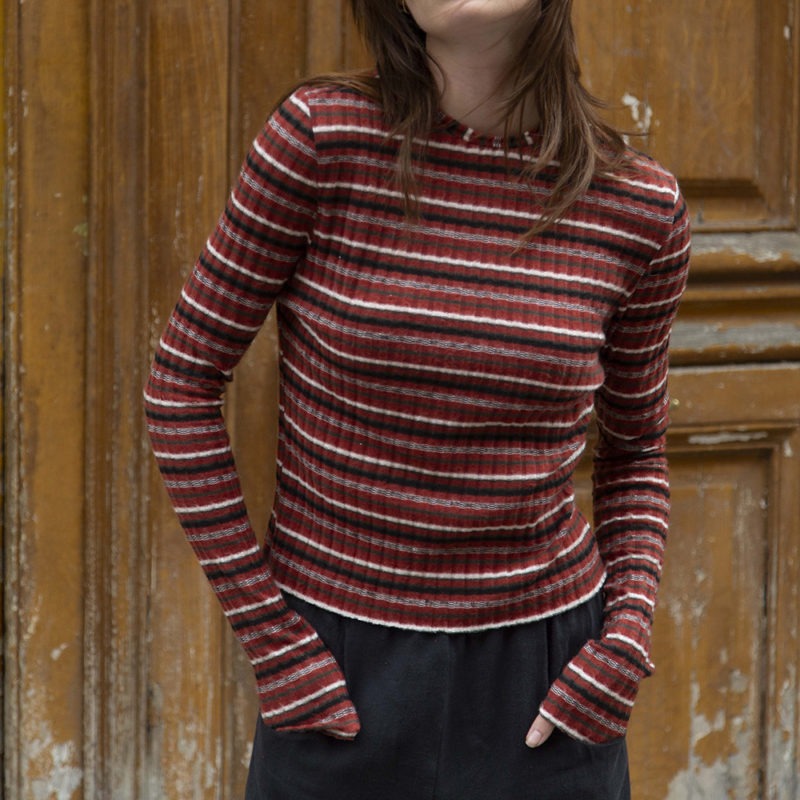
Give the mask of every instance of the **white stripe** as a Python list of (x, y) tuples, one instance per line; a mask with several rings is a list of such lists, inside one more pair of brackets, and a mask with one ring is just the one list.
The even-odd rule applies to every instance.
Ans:
[[(536, 222), (541, 215), (527, 211), (515, 211), (509, 208), (500, 208), (496, 206), (461, 203), (437, 199), (429, 196), (422, 196), (421, 201), (431, 206), (456, 210), (468, 213), (479, 213), (487, 216), (501, 216), (522, 219), (530, 223)], [(556, 224), (606, 234), (616, 239), (626, 239), (656, 249), (660, 246), (658, 242), (619, 229), (567, 218), (561, 218)], [(402, 199), (402, 193), (387, 189), (381, 189), (368, 184), (339, 181), (319, 184), (321, 188), (342, 188), (355, 191), (362, 191), (374, 196), (380, 196), (395, 199)]]
[(661, 300), (645, 303), (630, 303), (626, 304), (626, 309), (651, 309), (670, 305), (677, 302), (680, 297), (680, 293), (676, 293)]
[(571, 665), (571, 670), (581, 676), (585, 681), (601, 691), (605, 694), (613, 698), (626, 706), (633, 707), (633, 701), (623, 697), (611, 689), (606, 685), (595, 679), (576, 665)]
[(227, 556), (223, 556), (218, 558), (206, 559), (200, 559), (199, 562), (202, 566), (207, 566), (217, 564), (227, 564), (244, 558), (260, 552), (260, 546), (257, 544), (246, 550), (238, 551)]
[(207, 360), (194, 357), (183, 351), (170, 346), (162, 337), (159, 344), (161, 348), (174, 356), (180, 360), (199, 365), (210, 367), (216, 371), (228, 377), (231, 375), (230, 371), (223, 371)]
[(144, 392), (144, 396), (148, 403), (162, 407), (177, 408), (201, 408), (211, 406), (222, 406), (223, 402), (221, 399), (196, 402), (194, 401), (171, 401), (162, 399), (154, 396), (148, 392)]
[[(511, 375), (494, 374), (469, 370), (464, 370), (413, 363), (383, 359), (375, 359), (357, 355), (340, 350), (322, 339), (316, 332), (301, 319), (300, 323), (308, 335), (315, 339), (320, 347), (344, 360), (371, 365), (386, 367), (411, 369), (417, 372), (421, 371), (464, 377), (472, 377), (483, 381), (490, 380), (546, 388), (563, 389), (563, 384), (542, 381)], [(574, 388), (586, 391), (593, 391), (597, 385), (593, 382), (585, 385), (575, 385)], [(573, 427), (573, 422), (563, 424), (563, 427)]]
[(309, 695), (305, 695), (301, 698), (291, 703), (273, 710), (267, 711), (266, 713), (262, 712), (265, 717), (274, 717), (292, 710), (300, 706), (305, 705), (315, 700), (321, 696), (339, 689), (345, 685), (343, 680), (339, 680)]
[(283, 234), (292, 236), (298, 238), (308, 238), (306, 231), (299, 231), (284, 227), (265, 217), (258, 215), (244, 207), (235, 195), (231, 194), (231, 199), (236, 208), (245, 216), (263, 226), (279, 232)]
[(243, 498), (240, 496), (235, 498), (222, 502), (208, 504), (200, 506), (185, 506), (174, 504), (175, 511), (180, 514), (190, 514), (203, 513), (209, 511), (215, 511), (235, 505), (241, 502)]
[(616, 179), (619, 183), (653, 192), (657, 194), (664, 194), (669, 196), (675, 200), (676, 198), (675, 192), (673, 187), (663, 185), (656, 183), (648, 183), (643, 181), (626, 178), (623, 176), (617, 176)]
[[(361, 426), (325, 415), (325, 423), (350, 435), (365, 436), (383, 446), (409, 448), (418, 453), (445, 454), (451, 457), (469, 457), (477, 454), (481, 456), (517, 456), (520, 452), (520, 446), (493, 446), (489, 444), (476, 446), (466, 443), (459, 444), (448, 442), (437, 444), (438, 439), (431, 442), (412, 443), (405, 437), (384, 435), (374, 431), (366, 431)], [(561, 456), (577, 447), (585, 450), (585, 442), (573, 438), (565, 439), (565, 444), (556, 448), (536, 449), (537, 456), (554, 457)], [(319, 416), (319, 410), (287, 388), (286, 397), (295, 406), (310, 415)], [(581, 411), (574, 422), (562, 422), (547, 426), (549, 430), (565, 427), (571, 430), (579, 426), (582, 421), (591, 415), (593, 409), (589, 406)], [(486, 406), (528, 411), (528, 408), (521, 409), (519, 405), (509, 405), (486, 403)], [(430, 394), (435, 399), (462, 401), (462, 398), (438, 394)], [(214, 432), (219, 431), (219, 426), (209, 426), (205, 431)], [(161, 430), (157, 426), (150, 424), (149, 430)], [(284, 412), (284, 406), (280, 405), (280, 411)], [(170, 432), (167, 427), (161, 432)], [(357, 382), (356, 386), (362, 386), (362, 382)]]
[(630, 554), (611, 560), (605, 562), (606, 568), (610, 570), (614, 566), (618, 564), (624, 563), (644, 561), (652, 564), (656, 567), (660, 569), (662, 562), (655, 557), (641, 553), (639, 554)]
[[(429, 423), (447, 427), (465, 428), (504, 427), (522, 428), (538, 426), (537, 422), (522, 423), (516, 422), (490, 421), (484, 422), (470, 422), (410, 414), (396, 410), (388, 410), (384, 407), (378, 407), (358, 402), (340, 395), (330, 390), (325, 386), (302, 373), (292, 364), (285, 360), (284, 364), (309, 385), (352, 408), (382, 415), (419, 422)], [(547, 427), (565, 427), (563, 426), (553, 425)]]
[(321, 552), (334, 557), (338, 560), (348, 562), (365, 568), (398, 576), (448, 580), (482, 581), (500, 579), (507, 579), (523, 575), (531, 575), (550, 568), (555, 561), (567, 555), (582, 544), (589, 530), (588, 524), (582, 531), (580, 536), (570, 545), (560, 551), (552, 558), (546, 562), (508, 571), (473, 573), (460, 573), (451, 571), (439, 572), (393, 568), (376, 562), (371, 562), (350, 556), (345, 553), (327, 547), (303, 535), (282, 525), (280, 529), (293, 539), (301, 542)]
[(257, 139), (254, 144), (254, 149), (261, 157), (265, 162), (293, 180), (303, 184), (312, 188), (316, 188), (316, 182), (303, 175), (288, 168), (283, 162), (276, 159), (267, 151), (262, 147), (261, 142)]
[[(371, 546), (417, 555), (426, 555), (436, 558), (443, 556), (452, 557), (458, 555), (474, 555), (480, 553), (490, 558), (499, 557), (506, 557), (511, 553), (518, 553), (518, 547), (510, 545), (490, 547), (466, 546), (457, 547), (452, 545), (442, 546), (424, 546), (417, 544), (403, 544), (399, 542), (389, 541), (360, 533), (356, 538), (361, 542)], [(518, 525), (498, 525), (490, 526), (483, 524), (472, 527), (425, 524), (426, 530), (471, 535), (478, 531), (486, 533), (505, 532), (525, 532), (539, 528), (546, 521), (557, 514), (567, 505), (574, 502), (574, 493), (541, 516)], [(308, 509), (290, 501), (285, 501), (284, 505), (308, 518), (309, 514)], [(340, 533), (344, 536), (351, 536), (350, 532), (334, 526), (334, 532)], [(317, 496), (327, 500), (323, 495), (317, 492)]]
[(649, 658), (648, 654), (645, 648), (640, 645), (639, 643), (632, 639), (623, 635), (614, 633), (608, 633), (604, 635), (607, 639), (611, 639), (625, 643), (632, 647), (644, 656), (645, 660)]
[[(301, 100), (297, 93), (295, 93), (290, 96), (289, 100), (301, 110), (305, 116), (310, 118), (310, 111), (309, 107), (305, 102)], [(347, 105), (346, 102), (342, 104)]]
[(172, 460), (188, 460), (224, 454), (230, 452), (230, 447), (223, 447), (221, 448), (203, 451), (196, 451), (176, 453), (161, 451), (154, 451), (155, 457), (159, 459)]
[[(534, 160), (530, 154), (521, 154), (517, 151), (512, 150), (507, 153), (503, 148), (487, 147), (480, 146), (466, 141), (463, 145), (429, 139), (414, 138), (415, 143), (424, 145), (429, 148), (452, 152), (484, 155), (499, 159), (506, 160), (510, 157), (527, 162)], [(314, 133), (353, 133), (373, 137), (383, 142), (387, 140), (387, 130), (363, 125), (334, 124), (314, 126)], [(390, 137), (397, 142), (402, 138), (398, 135)]]
[(207, 250), (213, 255), (215, 260), (227, 266), (235, 271), (261, 283), (271, 285), (280, 285), (284, 282), (283, 279), (276, 279), (267, 277), (256, 273), (229, 259), (222, 256), (213, 246), (210, 241), (206, 243)]
[(625, 734), (625, 728), (605, 718), (599, 714), (589, 705), (582, 703), (572, 696), (555, 685), (551, 691), (565, 702), (578, 710), (583, 714), (609, 730), (614, 731), (619, 734)]
[(663, 263), (670, 260), (678, 257), (687, 253), (690, 249), (692, 243), (686, 243), (679, 251), (669, 252), (665, 255), (659, 258), (655, 259), (650, 262), (652, 265), (657, 264)]
[[(437, 254), (431, 254), (421, 251), (413, 251), (389, 248), (358, 241), (342, 236), (319, 234), (320, 239), (339, 243), (351, 248), (356, 248), (381, 255), (396, 257), (412, 262), (426, 262), (485, 270), (489, 269), (493, 272), (524, 275), (584, 286), (594, 286), (618, 292), (620, 288), (617, 284), (585, 276), (575, 276), (547, 270), (508, 266), (471, 260), (457, 259)], [(542, 247), (545, 252), (561, 252), (569, 256), (569, 251), (565, 249)]]
[[(342, 616), (388, 627), (432, 633), (445, 631), (449, 633), (475, 633), (487, 630), (497, 630), (498, 624), (494, 622), (478, 625), (471, 625), (449, 626), (441, 625), (435, 626), (403, 623), (399, 624), (392, 618), (355, 614), (343, 609), (321, 602), (317, 598), (305, 596), (293, 587), (280, 585), (282, 589), (313, 604)], [(585, 595), (564, 606), (560, 606), (556, 613), (562, 613), (579, 606), (595, 595), (602, 588), (603, 578), (597, 584), (589, 588)], [(507, 627), (541, 620), (554, 616), (553, 612), (531, 614), (505, 623), (500, 623), (500, 627)], [(424, 606), (424, 601), (406, 600), (399, 598), (406, 605), (413, 606), (417, 605)], [(398, 598), (394, 597), (378, 598), (390, 603), (398, 603)], [(502, 604), (508, 604), (506, 599)], [(447, 607), (445, 602), (442, 607)]]
[[(318, 125), (313, 128), (314, 133), (356, 133), (370, 135), (383, 141), (387, 139), (387, 132), (378, 128), (356, 125), (334, 124), (332, 125)], [(392, 136), (394, 140), (399, 141), (401, 137), (397, 136)]]
[(346, 304), (372, 310), (431, 317), (437, 319), (446, 319), (520, 329), (527, 331), (538, 331), (582, 339), (598, 340), (602, 341), (605, 337), (602, 332), (584, 332), (550, 326), (539, 325), (496, 318), (449, 313), (417, 307), (398, 306), (387, 304), (363, 301), (353, 297), (349, 297), (333, 291), (329, 287), (324, 287), (297, 273), (295, 279)]
[(570, 737), (586, 743), (592, 743), (589, 739), (581, 734), (574, 728), (560, 720), (552, 716), (545, 710), (540, 708), (538, 713), (557, 728), (569, 734)]
[(631, 514), (618, 515), (607, 519), (596, 525), (596, 531), (600, 530), (607, 525), (621, 522), (627, 524), (635, 521), (640, 522), (650, 522), (660, 527), (667, 528), (667, 522), (662, 518), (646, 514), (639, 514), (629, 513)]
[[(410, 525), (418, 528), (418, 522), (405, 518), (368, 511), (363, 508), (338, 501), (323, 494), (310, 484), (284, 466), (282, 462), (278, 462), (283, 475), (286, 475), (309, 492), (334, 507), (349, 511), (355, 512), (359, 515), (370, 518), (402, 525)], [(434, 531), (462, 533), (469, 533), (479, 529), (466, 529), (462, 527), (441, 525), (425, 522), (425, 528)], [(527, 526), (481, 526), (479, 530), (489, 532), (518, 530)], [(531, 522), (529, 526), (533, 527), (538, 522), (544, 521), (552, 514), (549, 512), (540, 518)], [(560, 509), (556, 508), (552, 513), (556, 513)]]
[(574, 220), (567, 218), (557, 220), (556, 225), (560, 225), (593, 231), (603, 233), (615, 238), (626, 239), (650, 247), (658, 247), (658, 243), (640, 236), (613, 228), (606, 227), (601, 225)]
[(275, 604), (278, 598), (269, 598), (259, 602), (230, 609), (224, 610), (225, 616), (230, 617), (248, 613), (257, 609), (265, 608)]
[(655, 600), (639, 593), (627, 592), (622, 595), (614, 599), (610, 605), (613, 606), (625, 601), (633, 599), (641, 601), (652, 608), (655, 608)]
[(607, 385), (603, 385), (603, 393), (624, 399), (641, 399), (657, 393), (667, 384), (667, 378), (665, 377), (646, 391), (636, 393), (616, 391)]
[[(667, 479), (653, 475), (646, 475), (636, 479), (638, 483), (644, 481), (651, 484), (669, 489), (669, 482)], [(626, 485), (631, 478), (623, 478), (607, 481), (604, 485), (607, 487)]]
[[(527, 162), (532, 161), (536, 158), (526, 154), (522, 155), (515, 151), (505, 152), (504, 148), (498, 148), (491, 146), (480, 146), (468, 141), (460, 144), (432, 139), (423, 140), (415, 139), (418, 143), (423, 144), (429, 148), (452, 152), (490, 156), (499, 160), (506, 160), (509, 156)], [(387, 130), (364, 125), (351, 125), (335, 124), (315, 126), (313, 131), (323, 133), (355, 133), (374, 137), (383, 142), (387, 137)], [(677, 199), (676, 192), (674, 186), (665, 186), (660, 183), (649, 183), (645, 181), (627, 178), (622, 174), (613, 177), (618, 183), (670, 196), (673, 200)], [(552, 166), (558, 165), (559, 161), (552, 161), (547, 165)], [(393, 136), (393, 140), (399, 140), (400, 136)]]
[(299, 649), (317, 638), (316, 634), (312, 634), (293, 643), (272, 651), (266, 655), (250, 660), (253, 666), (261, 664), (267, 661), (275, 659), (294, 649)]
[(665, 335), (652, 345), (646, 347), (634, 348), (629, 348), (621, 347), (610, 342), (608, 344), (608, 348), (611, 352), (629, 355), (640, 355), (652, 352), (662, 348), (667, 338)]
[[(521, 163), (529, 163), (536, 160), (535, 156), (510, 149), (507, 154), (504, 148), (486, 147), (477, 145), (466, 140), (464, 145), (443, 141), (414, 139), (415, 141), (432, 149), (436, 149), (447, 152), (462, 153), (472, 155), (489, 156), (506, 161), (509, 157), (517, 160)], [(558, 165), (558, 161), (549, 161), (545, 166), (553, 166)]]
[(355, 461), (395, 470), (433, 477), (463, 479), (483, 481), (511, 482), (537, 480), (548, 477), (558, 470), (579, 459), (583, 453), (582, 449), (578, 448), (568, 457), (562, 461), (553, 469), (542, 472), (499, 474), (495, 473), (477, 472), (443, 471), (426, 469), (410, 463), (395, 462), (385, 459), (380, 459), (365, 455), (329, 444), (325, 441), (311, 435), (291, 419), (288, 415), (284, 413), (284, 420), (307, 441), (328, 452), (336, 454)]
[(248, 326), (235, 322), (212, 311), (190, 297), (184, 289), (181, 296), (185, 302), (204, 315), (221, 323), (227, 326), (250, 333), (259, 331), (262, 325)]

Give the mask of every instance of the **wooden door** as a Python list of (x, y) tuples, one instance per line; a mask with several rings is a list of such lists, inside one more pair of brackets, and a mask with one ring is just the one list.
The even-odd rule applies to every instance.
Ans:
[[(244, 151), (278, 95), (305, 74), (366, 63), (341, 0), (213, 0), (200, 4), (182, 0), (5, 1), (0, 7), (6, 183), (3, 221), (4, 247), (4, 784), (6, 798), (150, 800), (241, 797), (256, 710), (252, 679), (168, 505), (143, 433), (141, 389), (152, 350), (183, 279), (214, 222)], [(644, 685), (630, 733), (635, 800), (800, 799), (798, 723), (800, 512), (800, 237), (797, 201), (800, 178), (800, 0), (575, 1), (586, 81), (610, 103), (609, 115), (679, 175), (689, 200), (696, 233), (690, 284), (673, 340), (673, 522), (656, 631), (657, 674)], [(263, 530), (271, 501), (275, 406), (274, 335), (268, 326), (238, 371), (227, 409), (254, 523)]]
[(645, 683), (630, 732), (634, 797), (651, 799), (798, 797), (798, 558), (800, 554), (798, 449), (800, 398), (800, 239), (798, 235), (798, 135), (800, 6), (795, 2), (740, 0), (664, 3), (644, 1), (600, 4), (577, 0), (575, 9), (588, 85), (611, 104), (610, 116), (637, 144), (676, 171), (689, 202), (695, 231), (691, 278), (673, 338), (671, 465), (674, 509), (660, 606), (655, 627), (656, 676)]

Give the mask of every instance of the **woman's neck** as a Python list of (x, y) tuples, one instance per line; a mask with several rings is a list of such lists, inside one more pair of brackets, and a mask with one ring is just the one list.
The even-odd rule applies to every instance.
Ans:
[[(494, 43), (462, 41), (456, 46), (451, 43), (429, 38), (427, 48), (441, 93), (441, 107), (446, 114), (478, 132), (487, 135), (500, 135), (504, 133), (508, 99), (513, 88), (509, 83), (509, 66), (515, 54), (513, 43), (506, 37)], [(522, 120), (511, 120), (515, 126), (520, 122), (524, 130), (534, 129), (538, 123), (534, 102), (527, 102)]]

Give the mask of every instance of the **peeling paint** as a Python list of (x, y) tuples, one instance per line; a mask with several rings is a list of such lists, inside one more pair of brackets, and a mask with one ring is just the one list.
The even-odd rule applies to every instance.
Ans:
[(245, 769), (249, 767), (251, 761), (252, 755), (253, 745), (252, 741), (248, 740), (245, 749), (244, 749), (240, 763)]
[(52, 650), (50, 656), (52, 661), (57, 661), (69, 646), (67, 643), (64, 643)]
[[(728, 717), (723, 709), (719, 709), (712, 720), (699, 711), (702, 691), (700, 683), (694, 679), (690, 685), (692, 710), (690, 733), (691, 748), (689, 756), (689, 766), (675, 775), (670, 782), (665, 800), (721, 800), (744, 790), (751, 765), (748, 758), (749, 744), (747, 737), (751, 734), (741, 716)], [(696, 752), (698, 744), (711, 735), (724, 732), (727, 728), (731, 728), (737, 742), (736, 753), (727, 758), (721, 758), (707, 765)], [(736, 680), (737, 685), (742, 686), (741, 680)]]
[(768, 432), (721, 432), (716, 434), (698, 434), (692, 435), (688, 438), (689, 444), (696, 445), (711, 446), (732, 443), (750, 443), (765, 440), (769, 438)]
[(223, 750), (221, 737), (217, 737), (213, 744), (214, 757), (208, 757), (212, 754), (207, 749), (207, 731), (200, 729), (194, 721), (186, 724), (180, 723), (176, 745), (183, 764), (192, 765), (181, 774), (179, 781), (176, 785), (180, 797), (203, 797), (219, 783), (218, 767), (221, 762)]
[(694, 257), (709, 254), (729, 254), (734, 257), (741, 256), (758, 263), (780, 262), (784, 260), (793, 264), (800, 263), (800, 238), (796, 233), (754, 232), (745, 235), (734, 233), (709, 233), (697, 238), (692, 247)]
[(775, 726), (768, 733), (768, 744), (769, 762), (767, 766), (767, 773), (769, 777), (769, 785), (765, 788), (769, 797), (792, 798), (797, 797), (798, 785), (800, 778), (792, 747), (787, 747), (787, 742), (792, 741), (796, 724), (797, 710), (797, 696), (796, 667), (791, 664), (788, 668), (789, 677), (782, 683), (779, 691), (778, 716)]
[(680, 772), (670, 782), (665, 800), (721, 800), (726, 794), (720, 792), (720, 788), (724, 786), (727, 767), (724, 761), (720, 760), (713, 765), (687, 769)]
[[(707, 593), (700, 592), (687, 604), (685, 597), (679, 597), (665, 596), (660, 602), (672, 620), (675, 627), (679, 629), (684, 627), (688, 620), (691, 625), (693, 646), (697, 645), (698, 638), (702, 635), (702, 623), (708, 610), (709, 600)], [(699, 568), (695, 573), (695, 581), (700, 586), (707, 578), (707, 574)]]
[(751, 686), (749, 677), (740, 670), (736, 669), (730, 674), (729, 683), (730, 690), (734, 693), (739, 694), (745, 694), (750, 690)]
[(84, 257), (88, 257), (89, 253), (89, 223), (85, 221), (78, 224), (74, 227), (73, 232), (78, 239), (82, 254)]
[(646, 134), (650, 132), (653, 120), (653, 110), (651, 106), (630, 93), (625, 93), (621, 100), (624, 106), (629, 109), (636, 129), (639, 133)]
[(75, 765), (79, 760), (76, 745), (72, 742), (54, 743), (51, 732), (47, 731), (41, 737), (30, 742), (30, 761), (36, 763), (39, 773), (44, 773), (45, 777), (34, 778), (31, 782), (31, 800), (73, 800), (74, 795), (83, 783), (83, 770)]

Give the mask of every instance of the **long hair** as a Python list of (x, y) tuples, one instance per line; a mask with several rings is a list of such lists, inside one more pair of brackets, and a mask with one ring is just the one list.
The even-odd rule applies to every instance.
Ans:
[[(550, 162), (558, 162), (558, 176), (539, 218), (528, 235), (539, 232), (563, 215), (586, 190), (595, 175), (614, 171), (626, 162), (626, 146), (620, 134), (602, 120), (598, 111), (603, 105), (582, 86), (575, 37), (571, 18), (572, 0), (531, 0), (530, 31), (507, 75), (507, 84), (513, 87), (504, 111), (506, 142), (514, 133), (521, 137), (524, 106), (532, 96), (538, 115), (541, 146), (537, 156), (529, 162), (522, 177), (531, 180)], [(376, 62), (377, 74), (373, 71), (336, 76), (336, 81), (357, 89), (379, 101), (393, 135), (400, 136), (397, 170), (407, 214), (415, 214), (417, 185), (414, 167), (417, 143), (426, 140), (436, 124), (439, 107), (439, 89), (425, 46), (425, 34), (397, 0), (351, 0), (352, 14), (365, 43)]]

